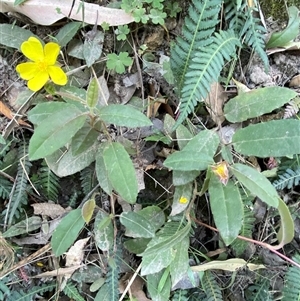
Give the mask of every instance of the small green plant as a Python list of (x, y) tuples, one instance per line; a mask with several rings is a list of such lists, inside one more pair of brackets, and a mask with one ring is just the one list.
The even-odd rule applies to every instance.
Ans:
[(117, 39), (118, 41), (122, 41), (126, 40), (127, 36), (128, 33), (129, 35), (130, 30), (128, 26), (129, 25), (124, 25), (120, 26), (117, 26), (119, 27), (115, 30), (116, 36), (117, 34)]
[[(141, 22), (145, 25), (150, 19), (153, 24), (157, 24), (164, 25), (165, 21), (164, 21), (167, 16), (167, 12), (164, 12), (165, 0), (136, 0), (132, 1), (128, 0), (122, 0), (121, 8), (127, 12), (133, 15), (136, 22)], [(167, 4), (167, 8), (170, 12), (170, 16), (176, 16), (176, 13), (180, 11), (180, 9), (177, 2), (172, 1)]]
[(118, 73), (121, 74), (125, 72), (125, 66), (129, 66), (132, 65), (133, 61), (132, 58), (129, 57), (127, 52), (120, 52), (119, 55), (115, 54), (116, 53), (108, 54), (107, 67), (109, 70), (113, 70)]

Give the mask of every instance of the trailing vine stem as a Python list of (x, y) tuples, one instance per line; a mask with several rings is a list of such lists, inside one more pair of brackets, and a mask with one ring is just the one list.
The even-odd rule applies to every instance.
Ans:
[[(249, 238), (239, 235), (238, 234), (237, 238), (245, 241), (253, 243), (269, 250), (277, 255), (286, 261), (287, 261), (297, 267), (300, 268), (300, 264), (289, 258), (275, 249), (272, 245), (259, 241)], [(192, 217), (191, 220), (192, 220), (199, 225), (203, 226), (215, 232), (219, 232), (219, 230), (218, 229), (200, 221), (195, 218)]]

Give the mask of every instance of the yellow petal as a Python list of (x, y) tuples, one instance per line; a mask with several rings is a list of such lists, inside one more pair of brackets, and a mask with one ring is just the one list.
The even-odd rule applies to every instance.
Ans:
[(49, 67), (49, 65), (54, 65), (57, 59), (58, 53), (59, 55), (60, 48), (58, 44), (56, 43), (50, 42), (46, 44), (44, 48), (45, 61)]
[(51, 79), (55, 84), (63, 86), (64, 85), (66, 85), (68, 78), (67, 80), (67, 76), (61, 68), (57, 66), (49, 66), (47, 69), (49, 73)]
[(27, 63), (22, 63), (17, 65), (16, 68), (16, 70), (19, 74), (21, 78), (25, 80), (29, 80), (33, 78), (38, 71), (36, 63), (30, 62), (25, 62)]
[(35, 62), (44, 60), (44, 54), (43, 47), (40, 41), (34, 37), (30, 37), (28, 40), (22, 43), (21, 48), (22, 53), (29, 59)]
[(28, 85), (27, 83), (29, 89), (36, 92), (37, 91), (41, 89), (46, 83), (48, 81), (49, 77), (48, 73), (46, 72), (40, 71), (42, 72), (37, 73), (33, 78), (28, 81)]

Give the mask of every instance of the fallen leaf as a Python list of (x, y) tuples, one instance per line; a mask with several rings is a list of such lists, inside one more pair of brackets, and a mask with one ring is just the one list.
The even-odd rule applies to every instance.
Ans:
[(11, 120), (14, 119), (20, 124), (29, 127), (31, 127), (31, 125), (21, 120), (17, 117), (18, 118), (15, 118), (15, 114), (10, 110), (6, 104), (1, 101), (0, 102), (0, 113), (4, 115), (6, 117)]
[(211, 85), (210, 91), (208, 95), (204, 101), (206, 105), (208, 111), (213, 121), (219, 126), (222, 124), (225, 119), (223, 110), (223, 106), (224, 104), (227, 100), (227, 96), (221, 84), (216, 82)]
[(295, 87), (295, 88), (300, 86), (300, 75), (295, 75), (297, 76), (294, 76), (291, 80), (289, 84), (289, 87)]
[[(73, 5), (73, 0), (47, 0), (49, 1), (41, 0), (32, 0), (24, 2), (22, 5), (14, 5), (15, 0), (0, 0), (0, 12), (4, 13), (7, 12), (16, 12), (24, 15), (28, 17), (37, 24), (44, 25), (50, 25), (68, 16), (68, 18), (80, 21), (90, 24), (95, 24), (97, 19), (97, 24), (100, 25), (105, 22), (112, 26), (128, 24), (134, 21), (133, 15), (128, 14), (123, 10), (104, 7), (96, 4), (84, 2), (79, 0), (75, 0)], [(98, 21), (97, 18), (97, 12), (98, 14)]]
[(53, 219), (54, 219), (68, 212), (69, 211), (65, 209), (61, 206), (57, 204), (45, 203), (38, 203), (30, 205), (34, 208), (34, 214), (37, 215), (41, 215), (48, 216)]

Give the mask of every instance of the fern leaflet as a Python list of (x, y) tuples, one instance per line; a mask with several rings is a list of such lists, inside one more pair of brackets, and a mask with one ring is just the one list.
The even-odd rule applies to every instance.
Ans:
[(22, 205), (27, 205), (27, 193), (26, 189), (27, 189), (28, 176), (31, 164), (28, 158), (28, 154), (26, 140), (20, 144), (18, 151), (18, 157), (19, 161), (17, 175), (14, 188), (9, 202), (8, 213), (8, 225), (11, 225), (14, 218), (19, 218), (21, 209), (22, 209)]
[(79, 293), (77, 289), (74, 284), (72, 284), (69, 282), (68, 281), (66, 285), (63, 290), (63, 291), (70, 299), (74, 299), (76, 301), (85, 301), (85, 300)]
[[(285, 276), (285, 284), (283, 290), (283, 297), (282, 301), (298, 300), (299, 301), (300, 299), (300, 270), (298, 267), (292, 266), (290, 266)], [(300, 256), (298, 255), (293, 258), (293, 259), (298, 262), (300, 261)]]
[(6, 178), (0, 175), (0, 198), (4, 199), (8, 199), (13, 186), (11, 182)]
[(215, 30), (215, 26), (219, 23), (218, 16), (222, 0), (193, 0), (189, 8), (188, 15), (185, 19), (185, 22), (182, 31), (183, 38), (178, 36), (175, 46), (171, 50), (171, 59), (170, 61), (172, 70), (177, 80), (177, 87), (179, 93), (183, 86), (184, 78), (191, 60), (193, 57), (195, 52), (201, 47), (207, 46), (211, 42), (210, 38)]
[[(255, 284), (248, 287), (246, 293), (245, 293), (247, 301), (271, 301), (271, 295), (269, 289), (270, 284), (270, 280), (267, 278), (263, 278), (261, 276)], [(289, 299), (292, 300), (294, 299)]]
[[(240, 233), (241, 236), (252, 238), (252, 230), (254, 225), (255, 219), (252, 211), (246, 207), (244, 205), (244, 215), (243, 222)], [(231, 245), (232, 248), (235, 252), (236, 257), (240, 257), (245, 250), (248, 244), (249, 243), (245, 241), (240, 239), (236, 239)]]
[(56, 284), (46, 284), (48, 285), (37, 286), (30, 288), (31, 289), (27, 292), (22, 291), (24, 290), (17, 290), (11, 291), (11, 295), (7, 298), (7, 301), (32, 301), (34, 296), (38, 294), (42, 294), (48, 291), (51, 291), (56, 288)]
[(295, 170), (288, 168), (283, 175), (279, 175), (279, 179), (273, 182), (273, 186), (278, 190), (282, 190), (285, 188), (291, 189), (292, 188), (298, 185), (299, 185), (300, 179), (300, 169), (299, 165)]
[(209, 47), (201, 47), (193, 59), (186, 74), (181, 96), (180, 114), (178, 119), (175, 124), (175, 128), (181, 124), (186, 117), (193, 111), (198, 102), (204, 101), (202, 100), (208, 96), (211, 84), (217, 80), (224, 65), (224, 60), (229, 60), (234, 53), (235, 55), (235, 47), (241, 44), (230, 29), (229, 31), (221, 31), (212, 37), (212, 42)]
[(46, 197), (49, 200), (56, 201), (58, 196), (59, 186), (60, 188), (59, 182), (59, 178), (52, 172), (44, 161), (41, 167), (38, 172), (39, 176), (39, 183), (41, 187), (43, 193)]
[(205, 301), (223, 301), (221, 290), (213, 275), (210, 271), (205, 271), (203, 276), (201, 280), (202, 286), (206, 294), (206, 298)]

